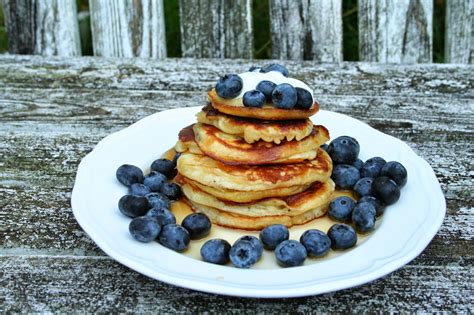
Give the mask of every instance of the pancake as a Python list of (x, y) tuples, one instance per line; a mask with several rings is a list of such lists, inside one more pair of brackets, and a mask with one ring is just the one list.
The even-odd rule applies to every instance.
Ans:
[(192, 124), (180, 130), (179, 134), (178, 135), (178, 140), (174, 148), (177, 152), (181, 153), (186, 152), (190, 152), (190, 153), (203, 155), (204, 154), (199, 147), (195, 141), (195, 137), (194, 133), (193, 128), (192, 128), (194, 124)]
[(296, 216), (286, 216), (288, 215), (274, 216), (252, 217), (238, 215), (218, 210), (218, 209), (195, 203), (188, 201), (193, 210), (199, 212), (206, 214), (214, 224), (234, 229), (255, 230), (260, 230), (272, 224), (281, 224), (289, 227), (306, 223), (314, 219), (322, 216), (326, 214), (329, 201), (327, 203), (318, 207)]
[[(243, 155), (239, 156), (239, 151), (240, 147), (234, 148), (233, 154), (238, 156), (238, 160), (239, 161), (231, 160), (231, 156), (227, 156), (221, 151), (216, 151), (217, 155), (210, 151), (207, 152), (209, 156), (226, 164), (232, 165), (249, 164), (247, 165), (258, 164), (287, 164), (299, 162), (306, 160), (311, 160), (315, 158), (317, 154), (317, 145), (314, 149), (307, 151), (284, 157), (271, 161), (267, 158), (263, 160), (253, 161), (249, 160), (251, 157)], [(198, 145), (195, 140), (195, 135), (193, 129), (193, 124), (180, 131), (178, 140), (174, 148), (176, 151), (181, 153), (186, 152), (203, 155), (206, 154)], [(261, 159), (266, 156), (261, 155), (257, 155), (257, 158)], [(219, 146), (215, 143), (211, 143), (214, 148)]]
[(318, 148), (329, 139), (329, 134), (326, 128), (322, 126), (314, 126), (310, 135), (299, 141), (294, 140), (290, 141), (285, 140), (278, 144), (262, 141), (258, 141), (251, 144), (247, 143), (244, 139), (238, 136), (225, 133), (213, 126), (200, 123), (196, 123), (193, 128), (196, 143), (204, 154), (213, 158), (226, 164), (237, 165), (245, 164), (252, 165), (256, 165), (274, 163), (293, 163), (302, 161), (305, 159), (314, 159)]
[(239, 203), (221, 200), (205, 192), (190, 182), (186, 182), (181, 185), (183, 192), (187, 199), (194, 203), (218, 209), (219, 210), (235, 214), (253, 217), (272, 216), (279, 216), (283, 215), (290, 216), (295, 216), (326, 204), (334, 191), (335, 185), (331, 179), (323, 183), (319, 182), (313, 183), (309, 188), (302, 192), (297, 194), (285, 197), (272, 197), (253, 202), (245, 203)]
[(179, 173), (188, 178), (204, 185), (219, 188), (242, 191), (244, 192), (249, 191), (274, 189), (284, 187), (298, 186), (310, 184), (316, 181), (325, 182), (330, 177), (332, 170), (332, 162), (328, 154), (323, 149), (317, 149), (317, 158), (293, 164), (265, 165), (227, 165), (204, 155), (195, 154), (188, 152), (182, 153), (177, 163), (177, 169)]
[(313, 122), (309, 119), (287, 120), (263, 120), (226, 115), (215, 110), (212, 106), (208, 105), (203, 108), (197, 115), (197, 121), (201, 123), (211, 125), (228, 134), (240, 136), (248, 143), (253, 143), (259, 140), (279, 144), (283, 139), (289, 141), (294, 140), (298, 141), (310, 135), (313, 129)]
[(287, 187), (284, 187), (273, 189), (257, 191), (248, 191), (244, 192), (236, 190), (232, 190), (212, 187), (204, 185), (195, 181), (193, 181), (184, 177), (179, 173), (175, 179), (177, 183), (181, 185), (187, 182), (191, 182), (192, 185), (197, 187), (203, 191), (220, 199), (230, 201), (242, 203), (250, 202), (260, 200), (265, 198), (274, 197), (283, 197), (293, 195), (302, 192), (308, 188), (311, 184)]
[(261, 108), (257, 108), (245, 107), (242, 102), (242, 98), (228, 99), (223, 99), (216, 94), (215, 89), (208, 92), (208, 99), (211, 103), (213, 107), (222, 113), (235, 116), (268, 120), (282, 120), (305, 119), (310, 117), (316, 113), (319, 109), (319, 105), (316, 101), (309, 110), (301, 109), (279, 109), (268, 103)]

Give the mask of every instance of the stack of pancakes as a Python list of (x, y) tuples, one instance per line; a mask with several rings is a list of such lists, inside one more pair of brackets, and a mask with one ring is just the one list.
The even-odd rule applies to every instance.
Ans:
[(279, 109), (267, 104), (260, 108), (244, 107), (241, 99), (225, 100), (216, 95), (215, 90), (208, 92), (209, 103), (197, 115), (197, 122), (181, 130), (175, 150), (182, 153), (177, 163), (178, 175), (175, 179), (182, 187), (186, 202), (196, 211), (205, 213), (215, 223), (222, 226), (251, 230), (258, 230), (272, 224), (282, 224), (289, 227), (295, 224), (302, 224), (325, 214), (335, 185), (330, 178), (332, 170), (332, 161), (325, 151), (319, 147), (330, 139), (326, 127), (313, 125), (309, 117), (319, 110), (316, 101), (309, 110), (295, 109)]

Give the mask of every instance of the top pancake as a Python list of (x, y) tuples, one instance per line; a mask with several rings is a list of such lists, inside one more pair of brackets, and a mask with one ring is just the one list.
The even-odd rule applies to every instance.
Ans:
[(205, 124), (211, 125), (228, 134), (240, 136), (248, 143), (253, 143), (260, 140), (267, 142), (272, 142), (279, 144), (283, 139), (288, 141), (295, 140), (299, 141), (309, 135), (313, 129), (313, 122), (309, 119), (287, 120), (264, 120), (226, 115), (214, 109), (211, 105), (207, 105), (197, 115), (198, 122)]
[(316, 101), (311, 108), (307, 110), (301, 109), (280, 109), (275, 107), (271, 104), (266, 104), (261, 108), (245, 107), (242, 102), (242, 98), (228, 99), (223, 99), (217, 95), (215, 89), (208, 92), (208, 98), (214, 108), (223, 113), (235, 116), (268, 120), (281, 120), (304, 119), (308, 118), (315, 114), (319, 109), (319, 105)]

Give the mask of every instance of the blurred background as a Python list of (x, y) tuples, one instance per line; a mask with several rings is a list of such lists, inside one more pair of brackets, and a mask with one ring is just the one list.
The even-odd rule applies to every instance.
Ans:
[[(257, 59), (267, 59), (271, 58), (272, 46), (270, 37), (269, 10), (269, 0), (253, 0), (253, 18), (254, 30), (259, 30), (254, 32), (254, 46), (253, 57)], [(343, 58), (347, 61), (359, 61), (358, 48), (358, 24), (357, 11), (358, 9), (357, 0), (343, 0)], [(179, 13), (179, 4), (178, 0), (164, 0), (166, 35), (168, 57), (181, 57)], [(444, 62), (444, 22), (446, 0), (433, 0), (433, 62), (438, 63)], [(88, 0), (77, 0), (77, 5), (79, 13), (82, 53), (84, 55), (93, 55), (92, 40), (90, 29), (89, 7)], [(6, 53), (8, 49), (8, 45), (2, 6), (0, 6), (0, 53)]]

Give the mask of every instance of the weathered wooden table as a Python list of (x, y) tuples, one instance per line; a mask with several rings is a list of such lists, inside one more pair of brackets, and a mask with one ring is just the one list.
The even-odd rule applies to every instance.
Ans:
[(70, 207), (70, 197), (78, 164), (100, 139), (152, 113), (171, 108), (205, 104), (205, 91), (221, 73), (244, 71), (253, 62), (238, 60), (192, 60), (188, 59), (140, 60), (96, 59), (92, 58), (58, 59), (24, 56), (0, 56), (0, 158), (0, 267), (0, 311), (96, 311), (107, 312), (130, 311), (195, 312), (210, 310), (279, 313), (317, 311), (336, 312), (390, 310), (419, 311), (451, 310), (472, 312), (474, 308), (473, 185), (472, 173), (473, 147), (474, 67), (450, 65), (379, 65), (363, 63), (321, 64), (310, 62), (286, 62), (292, 75), (305, 81), (313, 87), (323, 109), (341, 112), (366, 122), (377, 129), (406, 141), (415, 151), (432, 165), (446, 196), (448, 210), (446, 218), (437, 236), (420, 256), (401, 269), (383, 278), (356, 288), (308, 298), (263, 300), (217, 296), (179, 288), (149, 279), (121, 265), (105, 255), (81, 229), (75, 220)]

